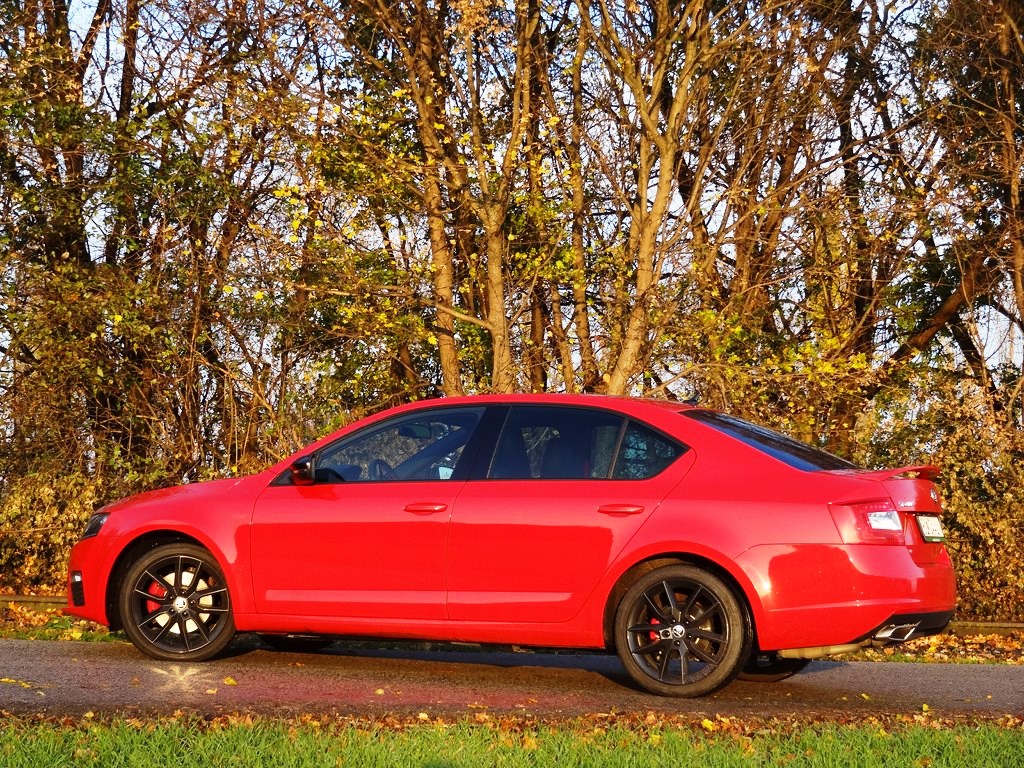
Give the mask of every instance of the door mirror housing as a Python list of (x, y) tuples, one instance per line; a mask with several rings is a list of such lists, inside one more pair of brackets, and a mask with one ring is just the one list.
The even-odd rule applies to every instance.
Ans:
[(291, 466), (291, 478), (294, 485), (299, 486), (307, 486), (315, 484), (315, 462), (312, 455), (306, 455), (295, 460)]

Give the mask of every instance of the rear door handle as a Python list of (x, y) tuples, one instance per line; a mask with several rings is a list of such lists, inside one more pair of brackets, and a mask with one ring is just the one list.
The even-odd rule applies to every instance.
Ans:
[(644, 505), (621, 503), (616, 504), (606, 504), (598, 507), (598, 512), (603, 514), (616, 515), (630, 515), (642, 513), (644, 510)]
[(411, 503), (404, 506), (404, 511), (414, 514), (421, 515), (437, 514), (446, 510), (448, 505), (444, 503), (421, 502), (419, 503)]

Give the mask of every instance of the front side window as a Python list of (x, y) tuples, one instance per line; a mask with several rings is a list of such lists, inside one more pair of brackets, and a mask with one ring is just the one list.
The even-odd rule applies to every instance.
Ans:
[(316, 482), (340, 482), (422, 480), (447, 480), (452, 478), (463, 452), (483, 414), (483, 408), (450, 408), (403, 416), (372, 427), (324, 449), (315, 459)]
[(686, 448), (653, 430), (618, 414), (596, 409), (531, 406), (516, 406), (510, 410), (500, 434), (488, 474), (492, 479), (644, 479), (652, 477), (685, 452)]

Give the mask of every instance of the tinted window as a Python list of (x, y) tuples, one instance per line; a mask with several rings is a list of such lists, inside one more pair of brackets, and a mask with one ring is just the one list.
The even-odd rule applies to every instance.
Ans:
[(497, 479), (583, 479), (590, 478), (643, 479), (657, 474), (687, 449), (656, 432), (617, 414), (595, 409), (524, 406), (511, 407), (501, 432), (488, 476)]
[(750, 423), (738, 418), (717, 412), (699, 410), (682, 412), (684, 416), (700, 421), (797, 469), (808, 471), (844, 469), (856, 469), (856, 465), (825, 451), (764, 427)]
[(547, 478), (578, 479), (608, 476), (611, 461), (624, 421), (623, 417), (604, 411), (587, 409), (521, 406), (512, 408), (505, 421), (490, 468), (489, 477), (508, 479)]
[(630, 422), (622, 441), (615, 466), (613, 477), (617, 479), (644, 479), (652, 477), (659, 473), (686, 451), (685, 447), (657, 432), (637, 422)]
[(483, 412), (483, 408), (450, 408), (399, 417), (363, 431), (323, 450), (316, 458), (316, 475), (319, 482), (399, 480), (445, 480), (450, 478)]

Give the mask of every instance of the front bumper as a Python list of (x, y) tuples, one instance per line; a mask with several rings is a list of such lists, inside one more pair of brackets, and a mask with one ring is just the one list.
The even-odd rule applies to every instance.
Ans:
[(110, 627), (107, 602), (107, 585), (116, 557), (116, 543), (112, 537), (99, 535), (80, 540), (72, 548), (69, 561), (68, 573), (66, 613)]

